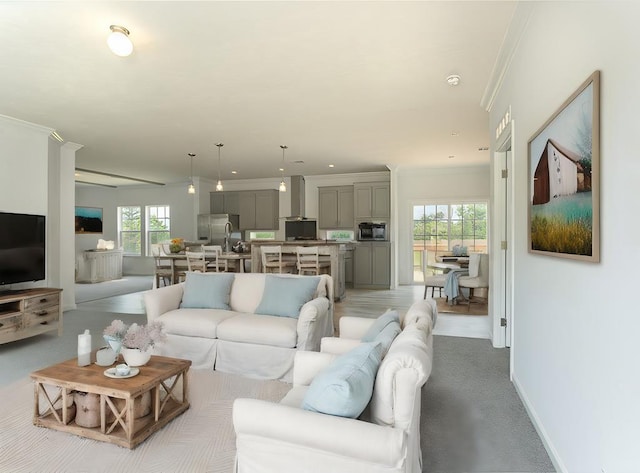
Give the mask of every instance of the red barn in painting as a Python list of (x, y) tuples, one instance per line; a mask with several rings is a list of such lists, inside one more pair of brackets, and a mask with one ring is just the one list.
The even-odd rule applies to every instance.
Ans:
[(548, 202), (553, 198), (563, 195), (571, 195), (578, 192), (591, 190), (590, 176), (586, 175), (582, 166), (579, 162), (580, 157), (575, 153), (561, 146), (552, 139), (548, 139), (535, 170), (533, 185), (533, 205), (543, 204)]

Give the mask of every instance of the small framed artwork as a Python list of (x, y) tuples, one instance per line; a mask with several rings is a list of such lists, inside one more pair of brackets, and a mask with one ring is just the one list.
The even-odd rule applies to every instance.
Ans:
[(599, 200), (599, 181), (600, 149), (599, 122), (600, 96), (599, 92), (600, 74), (597, 70), (574, 92), (534, 135), (528, 142), (529, 186), (529, 252), (546, 255), (599, 263), (599, 233), (600, 227)]
[(75, 206), (75, 234), (103, 234), (103, 208), (83, 207)]

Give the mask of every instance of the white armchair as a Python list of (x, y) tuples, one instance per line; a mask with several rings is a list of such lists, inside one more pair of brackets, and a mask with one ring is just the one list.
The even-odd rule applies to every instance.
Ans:
[(330, 350), (335, 352), (296, 352), (292, 389), (279, 404), (253, 399), (236, 399), (233, 408), (233, 421), (236, 434), (237, 457), (236, 468), (238, 473), (286, 472), (323, 473), (388, 473), (392, 472), (417, 473), (421, 471), (421, 457), (419, 432), (421, 401), (421, 389), (431, 372), (432, 352), (432, 328), (436, 315), (435, 303), (431, 300), (415, 302), (403, 319), (404, 330), (395, 339), (379, 367), (371, 400), (365, 412), (357, 419), (338, 417), (300, 409), (307, 389), (316, 375), (333, 361), (338, 354), (361, 343), (359, 339), (374, 320), (343, 316), (340, 323), (342, 337), (322, 339), (323, 350)]

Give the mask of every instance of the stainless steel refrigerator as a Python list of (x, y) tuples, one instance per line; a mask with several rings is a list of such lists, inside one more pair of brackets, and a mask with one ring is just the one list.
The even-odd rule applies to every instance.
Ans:
[(210, 245), (221, 245), (224, 251), (229, 252), (234, 244), (241, 239), (241, 234), (239, 230), (239, 215), (233, 214), (200, 214), (198, 217), (198, 240), (205, 241)]

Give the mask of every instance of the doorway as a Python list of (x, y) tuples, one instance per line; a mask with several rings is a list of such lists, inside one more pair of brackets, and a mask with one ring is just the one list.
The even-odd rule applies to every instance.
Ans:
[(490, 303), (490, 313), (494, 313), (493, 328), (493, 347), (512, 347), (513, 322), (513, 241), (513, 165), (514, 161), (513, 148), (514, 124), (512, 120), (499, 138), (494, 155), (494, 193), (493, 200), (495, 225), (493, 226), (494, 234), (492, 248), (494, 248), (492, 286), (492, 297)]

